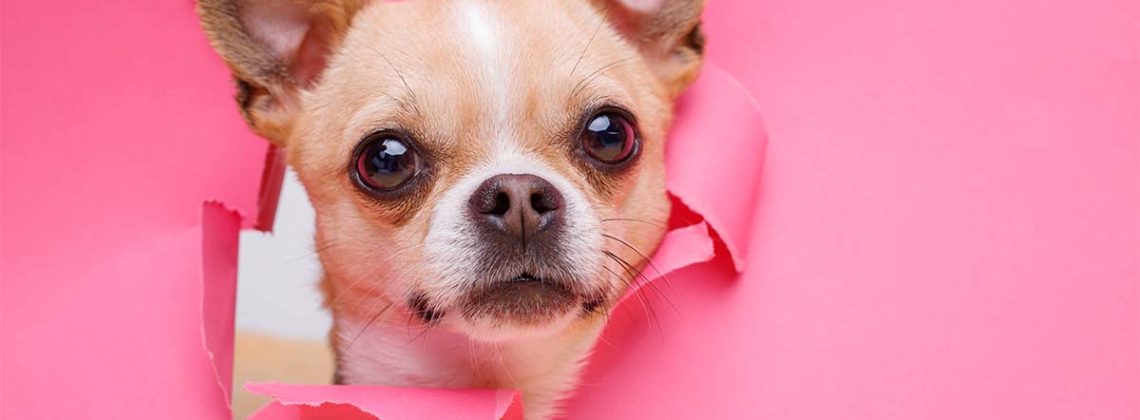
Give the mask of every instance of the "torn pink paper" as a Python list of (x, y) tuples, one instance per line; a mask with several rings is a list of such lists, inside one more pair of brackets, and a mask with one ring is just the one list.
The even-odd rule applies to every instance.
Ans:
[[(203, 275), (224, 275), (235, 262), (232, 251), (237, 233), (230, 217), (222, 215), (213, 229), (202, 224), (211, 218), (202, 203), (214, 199), (254, 216), (266, 142), (251, 134), (234, 109), (232, 78), (205, 41), (190, 1), (172, 0), (95, 4), (59, 0), (39, 1), (11, 0), (0, 5), (0, 197), (0, 419), (227, 419), (231, 414), (217, 377), (230, 372), (228, 343), (203, 331)], [(203, 340), (216, 344), (217, 371), (203, 347)], [(231, 235), (230, 242), (216, 249), (205, 244), (222, 243), (220, 236)], [(230, 322), (223, 313), (210, 324)], [(253, 217), (241, 221), (249, 228)]]
[[(566, 414), (567, 419), (997, 419), (1138, 418), (1140, 379), (1138, 300), (1140, 208), (1140, 119), (1139, 15), (1134, 1), (1037, 2), (1014, 0), (908, 1), (728, 0), (709, 2), (704, 19), (709, 59), (735, 75), (760, 100), (772, 145), (764, 156), (764, 183), (746, 251), (733, 254), (749, 266), (737, 282), (717, 264), (704, 264), (671, 273), (672, 299), (684, 318), (662, 317), (660, 342), (618, 313), (606, 331), (615, 348), (600, 345)], [(0, 324), (0, 418), (224, 419), (230, 415), (203, 340), (204, 247), (203, 201), (218, 200), (254, 216), (266, 154), (266, 143), (250, 134), (232, 105), (232, 80), (207, 44), (188, 1), (106, 2), (8, 0), (0, 3)], [(716, 206), (698, 199), (702, 187), (669, 185), (693, 209)], [(734, 218), (704, 220), (729, 247)], [(719, 162), (699, 162), (713, 175)]]
[(661, 316), (660, 333), (616, 313), (606, 330), (612, 346), (598, 345), (582, 382), (586, 383), (567, 405), (566, 419), (762, 419), (767, 420), (1140, 419), (1140, 100), (1140, 4), (1134, 1), (930, 0), (721, 0), (707, 2), (702, 28), (707, 34), (707, 58), (738, 78), (759, 100), (769, 140), (745, 270), (736, 280), (718, 264), (699, 265), (670, 276), (670, 298), (680, 316)]
[(242, 217), (239, 212), (226, 208), (223, 203), (207, 202), (202, 207), (202, 291), (201, 304), (203, 345), (214, 369), (217, 381), (227, 405), (231, 404), (232, 399), (233, 355), (234, 344), (238, 241), (238, 233), (241, 226)]
[[(670, 194), (704, 220), (691, 225), (670, 230), (644, 270), (644, 281), (635, 282), (623, 300), (651, 282), (685, 267), (713, 259), (715, 248), (708, 227), (712, 226), (730, 256), (737, 271), (744, 268), (742, 253), (747, 251), (756, 190), (759, 184), (766, 141), (762, 120), (753, 97), (730, 75), (709, 62), (702, 74), (678, 101), (677, 113), (666, 147), (667, 184)], [(716, 162), (714, 170), (710, 170), (709, 162)]]
[(253, 415), (251, 420), (283, 420), (302, 419), (309, 415), (319, 418), (330, 418), (338, 412), (346, 412), (347, 406), (374, 418), (385, 420), (467, 420), (518, 420), (522, 418), (521, 402), (518, 392), (505, 390), (443, 389), (341, 385), (337, 386), (296, 385), (272, 383), (250, 383), (245, 386), (251, 392), (273, 397), (275, 401)]
[(742, 270), (745, 264), (757, 189), (763, 164), (766, 141), (762, 120), (754, 99), (733, 77), (712, 63), (707, 63), (700, 77), (678, 102), (677, 110), (678, 116), (672, 129), (666, 150), (668, 190), (687, 206), (705, 219), (725, 244), (737, 271)]
[(689, 226), (675, 229), (668, 232), (657, 250), (652, 256), (652, 261), (642, 270), (646, 281), (634, 282), (622, 300), (635, 293), (648, 282), (667, 277), (671, 273), (691, 265), (711, 261), (715, 255), (715, 247), (706, 222), (701, 221)]
[(290, 405), (279, 402), (272, 402), (261, 407), (248, 418), (253, 419), (282, 419), (315, 420), (331, 419), (340, 420), (383, 420), (353, 405), (348, 404), (322, 403), (315, 405), (302, 404)]

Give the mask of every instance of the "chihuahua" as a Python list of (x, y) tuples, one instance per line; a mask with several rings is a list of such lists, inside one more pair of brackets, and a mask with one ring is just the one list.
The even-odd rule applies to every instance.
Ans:
[(527, 419), (549, 419), (569, 392), (612, 307), (630, 287), (663, 237), (671, 206), (665, 190), (664, 145), (675, 99), (699, 72), (704, 42), (699, 26), (703, 0), (419, 0), (394, 2), (346, 0), (199, 0), (198, 12), (210, 42), (233, 72), (241, 114), (254, 131), (284, 150), (316, 209), (317, 248), (323, 271), (322, 288), (335, 323), (329, 337), (337, 358), (336, 383), (439, 387), (520, 388)]

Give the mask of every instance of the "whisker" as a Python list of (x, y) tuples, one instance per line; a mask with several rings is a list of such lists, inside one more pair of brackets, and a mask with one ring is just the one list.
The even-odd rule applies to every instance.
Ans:
[[(646, 306), (647, 304), (644, 297), (640, 295), (639, 290), (636, 290), (630, 282), (626, 280), (620, 275), (604, 264), (601, 266), (629, 288), (641, 305), (645, 314), (647, 321), (651, 320), (650, 314)], [(629, 308), (625, 306), (621, 306), (628, 316), (633, 317), (629, 312)]]
[(634, 266), (620, 257), (608, 250), (603, 251), (609, 254), (621, 265), (625, 268), (627, 272), (631, 272), (631, 276), (643, 279), (645, 281), (641, 284), (647, 285), (655, 291), (674, 311), (680, 317), (680, 312), (672, 302), (670, 298), (667, 296), (648, 279), (641, 270), (636, 269)]
[[(647, 311), (648, 322), (652, 325), (655, 325), (663, 341), (664, 338), (663, 330), (655, 308), (650, 301), (647, 296), (641, 296), (642, 288), (633, 286), (630, 282), (619, 276), (620, 279), (632, 289), (632, 293), (637, 297), (642, 304), (643, 309)], [(622, 259), (608, 250), (603, 250), (603, 254), (618, 263), (630, 276), (630, 280), (636, 283), (636, 275), (628, 268), (628, 264)]]
[(481, 368), (477, 362), (475, 354), (476, 352), (476, 345), (474, 340), (468, 340), (468, 359), (470, 367), (476, 376), (480, 376)]
[(312, 251), (276, 264), (270, 267), (272, 270), (276, 270), (288, 265), (292, 264), (311, 257), (321, 252), (332, 248), (340, 244), (338, 243), (335, 242), (327, 244), (314, 248)]
[(492, 344), (492, 348), (494, 348), (498, 354), (499, 358), (500, 365), (508, 377), (514, 385), (515, 388), (520, 389), (522, 388), (519, 382), (516, 378), (513, 373), (505, 362), (504, 357), (502, 353), (501, 347), (496, 344)]
[[(621, 282), (627, 286), (627, 288), (632, 289), (632, 285), (621, 276), (603, 263), (602, 267)], [(626, 315), (631, 319), (635, 318), (630, 309), (627, 305), (620, 305), (620, 301), (615, 301), (614, 304), (618, 305)], [(610, 311), (616, 308), (608, 305), (603, 307), (603, 315), (607, 324), (610, 320)], [(639, 298), (639, 302), (644, 308), (645, 302), (640, 302), (641, 296), (635, 296)], [(646, 313), (646, 314), (648, 318), (648, 313)], [(620, 299), (619, 295), (618, 299)]]
[(369, 321), (361, 328), (350, 342), (348, 346), (345, 348), (344, 352), (348, 351), (365, 331), (382, 315), (394, 306), (394, 302), (390, 302), (388, 305), (379, 311), (369, 319)]
[[(616, 241), (637, 253), (641, 258), (645, 259), (649, 267), (655, 271), (659, 279), (666, 284), (670, 291), (675, 293), (667, 277), (656, 265), (652, 257), (644, 253), (625, 240), (622, 239), (613, 235), (607, 234), (603, 232), (602, 236)], [(646, 279), (646, 283), (651, 285), (655, 282)]]
[[(356, 279), (346, 287), (335, 292), (336, 294), (327, 306), (331, 309), (335, 309), (337, 305), (343, 297), (347, 295), (366, 279), (370, 278), (379, 271), (387, 267), (387, 263), (391, 261), (397, 254), (388, 254), (383, 261), (377, 264), (366, 273)], [(360, 305), (367, 296), (362, 294), (354, 303), (354, 305)]]
[(588, 75), (583, 79), (577, 83), (571, 91), (569, 96), (572, 97), (579, 94), (581, 89), (585, 88), (586, 84), (605, 73), (607, 71), (619, 65), (639, 58), (639, 56), (634, 56), (626, 57), (615, 61), (601, 67)]
[(618, 221), (624, 221), (644, 223), (645, 224), (656, 227), (664, 226), (666, 223), (662, 221), (650, 221), (641, 219), (631, 218), (608, 218), (600, 220), (603, 222)]
[(411, 104), (416, 113), (422, 113), (418, 107), (418, 98), (414, 91), (411, 89), (409, 84), (401, 71), (395, 66), (393, 62), (389, 59), (381, 52), (373, 46), (369, 45), (368, 48), (382, 58), (394, 71), (401, 82), (406, 92), (411, 99)]
[(600, 19), (598, 24), (589, 39), (586, 45), (583, 49), (579, 57), (575, 63), (569, 76), (572, 77), (588, 50), (602, 26), (606, 21), (605, 19)]
[(414, 343), (418, 340), (426, 336), (429, 331), (433, 329), (433, 326), (430, 324), (424, 324), (419, 333), (406, 343), (403, 345), (406, 346)]
[(616, 351), (621, 351), (616, 346), (609, 341), (604, 338), (604, 335), (600, 334), (598, 336), (598, 340), (603, 343), (605, 344), (613, 350)]

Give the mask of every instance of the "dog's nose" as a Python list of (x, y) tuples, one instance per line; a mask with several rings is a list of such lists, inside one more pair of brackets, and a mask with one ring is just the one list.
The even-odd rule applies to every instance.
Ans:
[(563, 201), (560, 192), (548, 181), (538, 176), (526, 174), (500, 174), (487, 179), (476, 189), (469, 202), (470, 209), (481, 222), (496, 232), (521, 241), (524, 247), (527, 242), (559, 222), (562, 216)]

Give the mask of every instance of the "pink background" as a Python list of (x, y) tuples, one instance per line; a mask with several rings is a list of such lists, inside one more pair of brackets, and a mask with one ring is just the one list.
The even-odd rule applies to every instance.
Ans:
[(687, 282), (672, 281), (680, 316), (662, 315), (663, 338), (636, 320), (610, 329), (625, 340), (618, 350), (601, 345), (581, 394), (571, 403), (573, 418), (938, 419), (1137, 419), (1140, 396), (1140, 311), (1140, 67), (1138, 63), (1138, 1), (927, 1), (711, 0), (706, 12), (710, 59), (738, 76), (757, 98), (768, 129), (769, 143), (747, 271), (733, 282), (718, 278), (725, 269), (697, 268)]
[(0, 419), (223, 419), (230, 415), (203, 343), (201, 300), (203, 285), (203, 200), (218, 199), (253, 214), (267, 142), (250, 135), (235, 111), (230, 77), (202, 36), (190, 0), (135, 1), (3, 0), (0, 11), (0, 86), (0, 201), (0, 327)]
[[(1069, 1), (1009, 0), (918, 1), (712, 0), (706, 14), (710, 60), (735, 75), (756, 98), (767, 125), (769, 143), (744, 274), (734, 279), (728, 259), (670, 275), (672, 309), (658, 301), (659, 328), (620, 308), (597, 354), (569, 411), (572, 418), (953, 419), (1138, 419), (1140, 412), (1140, 7), (1134, 0)], [(208, 357), (202, 350), (202, 262), (232, 249), (203, 251), (202, 200), (219, 199), (254, 218), (265, 144), (246, 132), (230, 98), (232, 84), (200, 34), (188, 0), (94, 2), (5, 0), (0, 14), (0, 418), (220, 418), (229, 414)], [(217, 228), (234, 237), (236, 226), (219, 213)], [(232, 276), (232, 267), (220, 267), (213, 275)]]

